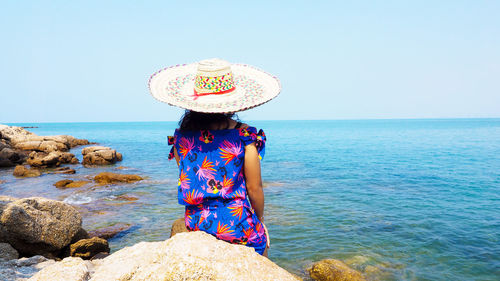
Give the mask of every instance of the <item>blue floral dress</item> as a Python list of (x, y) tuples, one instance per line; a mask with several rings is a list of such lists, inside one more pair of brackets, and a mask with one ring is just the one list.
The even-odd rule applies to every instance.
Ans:
[(202, 230), (230, 243), (241, 244), (255, 248), (258, 253), (263, 254), (267, 243), (264, 227), (255, 214), (248, 200), (243, 167), (245, 152), (245, 146), (254, 142), (258, 150), (260, 159), (264, 158), (266, 137), (261, 129), (258, 133), (255, 127), (221, 130), (183, 131), (176, 129), (174, 136), (169, 137), (169, 145), (173, 145), (169, 156), (169, 160), (174, 158), (173, 147), (175, 147), (180, 158), (179, 169), (178, 194), (178, 202), (185, 206), (185, 225), (191, 231)]

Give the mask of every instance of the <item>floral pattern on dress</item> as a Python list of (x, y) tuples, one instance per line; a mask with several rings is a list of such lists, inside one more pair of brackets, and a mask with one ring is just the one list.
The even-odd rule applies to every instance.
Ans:
[(185, 215), (186, 226), (190, 231), (202, 230), (230, 243), (242, 244), (255, 248), (261, 255), (265, 249), (266, 239), (264, 228), (252, 209), (247, 197), (247, 193), (243, 167), (246, 146), (255, 142), (260, 159), (264, 158), (266, 137), (263, 130), (258, 131), (254, 126), (240, 129), (216, 130), (188, 131), (176, 130), (174, 136), (168, 137), (168, 143), (173, 146), (169, 155), (169, 160), (174, 158), (173, 148), (175, 147), (179, 156), (178, 202), (186, 206)]

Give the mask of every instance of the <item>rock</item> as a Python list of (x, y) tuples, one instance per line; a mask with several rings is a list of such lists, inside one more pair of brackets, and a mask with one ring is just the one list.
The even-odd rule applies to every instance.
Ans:
[(127, 174), (120, 174), (108, 172), (102, 172), (95, 176), (94, 179), (97, 183), (102, 184), (124, 183), (129, 183), (137, 181), (143, 180), (143, 178), (137, 175)]
[(73, 180), (72, 180), (64, 179), (66, 180), (61, 180), (55, 183), (54, 186), (56, 186), (58, 188), (65, 188), (66, 186), (67, 185), (73, 182)]
[[(36, 152), (40, 154), (33, 154), (30, 161), (34, 164), (28, 163), (32, 166), (39, 167), (46, 167), (57, 166), (62, 163), (68, 163), (75, 164), (79, 162), (73, 155), (67, 152), (69, 149), (78, 145), (89, 144), (88, 140), (78, 139), (71, 136), (64, 135), (52, 136), (38, 136), (20, 127), (0, 125), (0, 167), (8, 167), (23, 163), (30, 152)], [(58, 155), (52, 155), (53, 152), (58, 152)], [(58, 162), (53, 158), (58, 158)]]
[(14, 166), (18, 164), (22, 164), (26, 158), (27, 157), (26, 153), (18, 150), (13, 149), (10, 145), (6, 144), (3, 140), (0, 140), (0, 167), (10, 167)]
[(187, 232), (189, 232), (185, 225), (185, 219), (183, 218), (179, 218), (173, 222), (171, 229), (170, 237), (172, 237), (178, 233)]
[(76, 188), (81, 187), (91, 182), (89, 181), (76, 181), (70, 180), (64, 179), (66, 180), (61, 180), (55, 183), (54, 186), (56, 186), (58, 188), (64, 188), (62, 189), (69, 188)]
[(88, 239), (82, 239), (75, 243), (70, 245), (70, 255), (73, 257), (79, 257), (85, 259), (90, 259), (95, 255), (102, 252), (111, 252), (107, 240), (97, 237), (93, 237)]
[(133, 246), (124, 248), (102, 259), (90, 261), (85, 261), (79, 258), (66, 258), (60, 262), (48, 266), (33, 276), (30, 280), (59, 280), (63, 281), (74, 280), (127, 280), (131, 281), (144, 280), (300, 280), (271, 261), (255, 252), (252, 248), (241, 245), (235, 245), (219, 240), (204, 232), (198, 231), (196, 232), (181, 233), (165, 241), (159, 242), (141, 242)]
[(100, 146), (94, 146), (88, 147), (82, 149), (83, 160), (82, 165), (106, 165), (113, 164), (119, 161), (122, 161), (122, 155), (115, 150), (108, 147)]
[(81, 228), (82, 220), (80, 215), (76, 209), (70, 205), (59, 201), (38, 197), (27, 198), (14, 200), (10, 197), (0, 196), (0, 242), (6, 242), (12, 245), (20, 254), (25, 256), (38, 255), (38, 254), (50, 257), (55, 256), (57, 252), (65, 246), (69, 244), (71, 240)]
[(7, 243), (0, 243), (0, 262), (15, 259), (17, 259), (19, 256), (18, 252), (9, 244)]
[(121, 194), (123, 195), (116, 196), (117, 201), (118, 200), (129, 201), (137, 201), (139, 198), (135, 196), (125, 195), (127, 194)]
[(17, 177), (37, 177), (41, 175), (41, 172), (37, 169), (32, 169), (34, 168), (27, 169), (25, 166), (21, 165), (17, 165), (14, 170), (13, 175)]
[(38, 152), (34, 151), (29, 154), (27, 161), (28, 164), (33, 167), (57, 167), (62, 164), (76, 164), (80, 161), (72, 154), (68, 152), (53, 151), (49, 153), (43, 152)]
[(109, 239), (113, 237), (122, 232), (129, 230), (132, 226), (131, 224), (119, 223), (106, 227), (100, 228), (93, 231), (91, 231), (87, 234), (91, 237), (97, 237), (105, 239)]
[(61, 261), (53, 264), (44, 268), (37, 273), (28, 280), (35, 281), (84, 281), (88, 280), (91, 271), (93, 267), (92, 263), (89, 261), (84, 261), (83, 259), (76, 257), (67, 257)]
[(68, 167), (59, 167), (54, 169), (47, 173), (50, 174), (75, 174), (76, 172), (77, 171)]
[(4, 281), (25, 280), (25, 278), (29, 278), (42, 269), (50, 265), (55, 264), (55, 260), (51, 260), (39, 255), (28, 258), (24, 258), (11, 260), (4, 262), (0, 262), (0, 280)]
[(47, 153), (55, 151), (68, 151), (69, 147), (63, 143), (57, 142), (50, 140), (28, 140), (30, 141), (19, 142), (15, 144), (15, 148), (22, 150), (31, 151), (47, 152)]
[(365, 281), (363, 275), (359, 272), (349, 267), (341, 261), (333, 259), (326, 259), (315, 263), (308, 270), (309, 273), (312, 279), (318, 281)]

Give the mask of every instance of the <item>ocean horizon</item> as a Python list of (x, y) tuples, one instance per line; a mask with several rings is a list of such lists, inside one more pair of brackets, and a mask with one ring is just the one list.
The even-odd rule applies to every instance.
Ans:
[[(307, 277), (305, 270), (313, 262), (329, 258), (339, 259), (365, 274), (370, 267), (369, 280), (500, 280), (500, 118), (423, 118), (415, 119), (274, 120), (246, 121), (249, 125), (264, 129), (267, 136), (266, 155), (262, 163), (262, 175), (266, 200), (265, 215), (271, 238), (269, 258), (282, 267), (303, 277)], [(90, 230), (118, 223), (131, 224), (130, 230), (108, 241), (113, 252), (141, 241), (159, 241), (169, 238), (171, 222), (183, 215), (183, 207), (177, 203), (177, 167), (174, 161), (168, 161), (167, 136), (173, 134), (177, 121), (138, 122), (2, 123), (7, 125), (22, 126), (39, 135), (67, 134), (111, 147), (123, 154), (123, 161), (114, 165), (96, 168), (71, 165), (76, 171), (76, 175), (44, 175), (40, 177), (19, 179), (12, 176), (13, 168), (0, 169), (0, 194), (18, 197), (40, 196), (64, 201), (77, 207), (83, 215), (83, 228)], [(130, 185), (94, 186), (61, 190), (52, 186), (56, 181), (68, 178), (85, 178), (103, 171), (139, 174), (147, 179)], [(81, 161), (81, 146), (70, 150)], [(119, 201), (124, 196), (138, 198), (133, 201)]]

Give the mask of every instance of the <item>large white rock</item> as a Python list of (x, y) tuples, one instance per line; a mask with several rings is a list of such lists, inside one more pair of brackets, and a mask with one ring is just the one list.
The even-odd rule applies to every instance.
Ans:
[[(0, 280), (5, 281), (13, 281), (26, 280), (26, 278), (30, 278), (32, 276), (37, 272), (46, 267), (55, 263), (55, 260), (48, 259), (42, 256), (37, 255), (29, 258), (24, 258), (11, 260), (3, 262), (0, 261)], [(69, 279), (65, 281), (70, 281)]]
[[(101, 260), (92, 261), (93, 267), (83, 261), (67, 258), (63, 260), (63, 264), (57, 263), (39, 272), (30, 279), (39, 281), (48, 280), (54, 281), (83, 280), (78, 278), (90, 277), (92, 281), (133, 280), (265, 280), (298, 280), (297, 278), (268, 259), (258, 254), (251, 248), (241, 245), (234, 245), (217, 239), (210, 235), (203, 232), (188, 232), (178, 234), (168, 240), (160, 242), (142, 242), (130, 247), (124, 248)], [(78, 271), (78, 276), (73, 275)]]
[(84, 261), (83, 259), (74, 257), (68, 257), (59, 262), (58, 262), (50, 266), (46, 267), (41, 270), (28, 280), (35, 281), (51, 280), (52, 281), (84, 281), (88, 280), (91, 271), (93, 267), (92, 263), (89, 261)]

